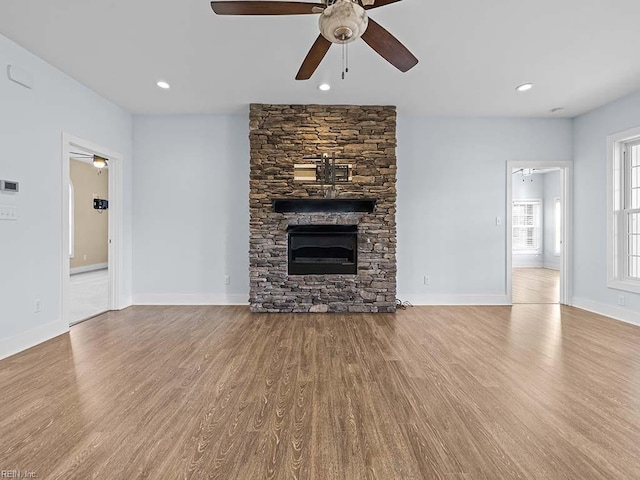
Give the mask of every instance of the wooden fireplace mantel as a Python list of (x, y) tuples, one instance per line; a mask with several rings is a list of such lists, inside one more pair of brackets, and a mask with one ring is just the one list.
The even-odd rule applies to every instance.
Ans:
[(303, 198), (301, 199), (273, 199), (272, 204), (274, 212), (281, 213), (293, 213), (334, 212), (332, 213), (349, 212), (362, 212), (369, 213), (373, 212), (376, 205), (376, 199), (365, 198), (361, 199), (351, 199), (343, 198), (329, 199)]

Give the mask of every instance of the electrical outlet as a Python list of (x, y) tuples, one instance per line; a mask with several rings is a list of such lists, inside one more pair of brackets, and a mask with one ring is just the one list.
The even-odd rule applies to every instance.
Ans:
[(496, 217), (496, 226), (501, 226), (502, 224), (502, 217), (498, 217), (500, 216)]
[(231, 276), (227, 275), (225, 277), (225, 285), (230, 285), (231, 282), (230, 277)]
[(625, 296), (623, 295), (619, 295), (618, 298), (618, 305), (623, 306), (625, 306)]
[(34, 302), (34, 313), (40, 313), (42, 309), (41, 299), (35, 299)]
[(430, 285), (431, 283), (430, 276), (424, 276), (423, 281), (425, 286), (426, 285)]
[(83, 260), (86, 261), (87, 260), (87, 256), (85, 253), (83, 256)]

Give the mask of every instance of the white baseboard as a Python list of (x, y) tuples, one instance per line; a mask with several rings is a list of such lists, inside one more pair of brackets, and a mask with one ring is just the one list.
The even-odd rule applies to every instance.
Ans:
[(585, 310), (612, 318), (624, 322), (640, 326), (640, 312), (616, 306), (606, 304), (587, 299), (574, 297), (573, 300), (573, 306)]
[[(249, 305), (248, 294), (133, 294), (133, 305)], [(405, 294), (397, 297), (404, 301), (408, 301), (413, 305), (509, 305), (506, 295), (468, 295), (446, 294), (423, 295), (417, 294)]]
[(543, 268), (548, 269), (559, 271), (560, 269), (560, 267), (556, 264), (544, 264)]
[(413, 305), (510, 305), (507, 296), (503, 294), (491, 295), (461, 294), (398, 294), (397, 296), (400, 300), (409, 302)]
[(249, 300), (248, 302), (249, 294), (133, 294), (133, 305), (249, 305)]
[(129, 307), (133, 305), (132, 298), (131, 296), (127, 296), (125, 297), (121, 297), (121, 301), (119, 307), (118, 305), (117, 310), (122, 310)]
[(46, 341), (69, 331), (69, 326), (64, 324), (59, 321), (55, 321), (32, 329), (14, 336), (0, 340), (0, 359), (8, 357)]
[(108, 263), (102, 263), (98, 264), (88, 265), (85, 266), (70, 268), (70, 275), (100, 270), (109, 268), (108, 267)]

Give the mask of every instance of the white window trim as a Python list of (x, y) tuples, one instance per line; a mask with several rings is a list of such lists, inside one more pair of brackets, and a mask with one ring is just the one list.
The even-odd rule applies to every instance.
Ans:
[(619, 235), (615, 228), (615, 211), (616, 193), (614, 187), (616, 169), (622, 162), (622, 157), (621, 148), (623, 144), (636, 140), (640, 140), (640, 127), (636, 127), (607, 137), (607, 286), (611, 288), (636, 293), (640, 293), (640, 281), (633, 280), (617, 274), (621, 266), (621, 262), (617, 254), (621, 249)]
[[(539, 223), (536, 229), (538, 249), (526, 250), (515, 250), (512, 242), (512, 251), (513, 255), (540, 255), (544, 252), (543, 239), (543, 224), (544, 220), (543, 207), (543, 200), (538, 198), (519, 198), (512, 200), (511, 209), (511, 215), (513, 218), (513, 204), (518, 202), (533, 203), (537, 203), (538, 207)], [(513, 237), (513, 230), (515, 226), (512, 222), (512, 239)]]

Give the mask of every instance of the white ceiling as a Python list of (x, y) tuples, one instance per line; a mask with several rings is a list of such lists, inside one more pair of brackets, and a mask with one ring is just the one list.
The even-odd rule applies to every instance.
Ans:
[[(345, 81), (340, 80), (341, 62), (340, 47), (334, 45), (310, 81), (294, 81), (299, 66), (318, 34), (317, 15), (274, 17), (216, 17), (206, 0), (52, 0), (1, 0), (0, 5), (0, 32), (107, 98), (136, 114), (217, 113), (241, 113), (253, 102), (275, 103), (394, 104), (403, 114), (462, 116), (552, 116), (550, 108), (565, 107), (558, 116), (570, 117), (640, 89), (640, 0), (408, 0), (369, 11), (370, 16), (393, 33), (420, 59), (420, 64), (406, 74), (398, 72), (360, 40), (350, 47), (350, 71)], [(534, 82), (534, 90), (518, 94), (513, 89), (524, 82)], [(162, 78), (173, 86), (169, 91), (161, 91), (154, 84)], [(318, 83), (331, 82), (332, 90), (326, 93), (317, 90)]]

